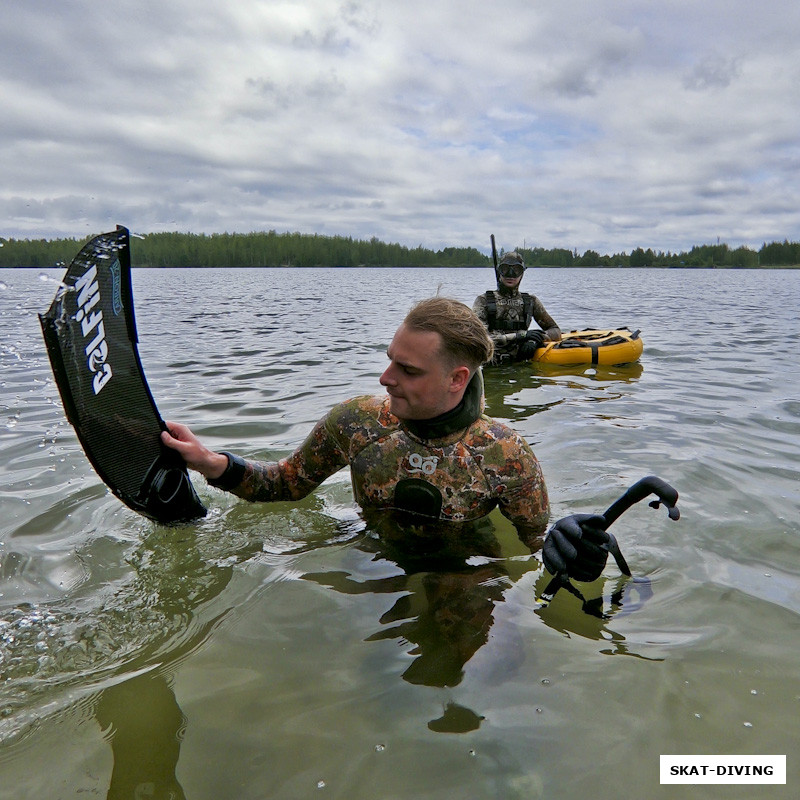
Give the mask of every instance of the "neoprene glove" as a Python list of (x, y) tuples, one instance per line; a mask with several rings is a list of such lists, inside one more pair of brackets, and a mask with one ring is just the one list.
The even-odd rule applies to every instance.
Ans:
[(545, 539), (542, 550), (542, 556), (545, 567), (553, 575), (565, 575), (578, 581), (589, 582), (597, 579), (605, 567), (609, 552), (609, 544), (614, 539), (600, 526), (605, 526), (606, 522), (602, 516), (589, 514), (575, 514), (560, 519), (550, 529)]
[(528, 343), (532, 341), (536, 343), (537, 348), (542, 346), (545, 340), (545, 335), (544, 331), (536, 329), (537, 330), (528, 330), (525, 335), (525, 339)]

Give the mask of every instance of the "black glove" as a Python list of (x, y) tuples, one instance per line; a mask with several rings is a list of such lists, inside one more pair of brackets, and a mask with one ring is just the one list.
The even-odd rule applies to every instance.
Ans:
[(560, 519), (550, 529), (545, 539), (542, 550), (542, 556), (545, 567), (552, 575), (573, 578), (578, 581), (587, 582), (596, 580), (604, 569), (608, 556), (610, 547), (618, 549), (612, 535), (603, 530), (606, 522), (603, 516), (588, 514), (575, 514)]
[(526, 343), (534, 343), (536, 348), (540, 347), (544, 344), (545, 338), (545, 333), (541, 330), (538, 329), (534, 330), (528, 330), (525, 335), (525, 339)]

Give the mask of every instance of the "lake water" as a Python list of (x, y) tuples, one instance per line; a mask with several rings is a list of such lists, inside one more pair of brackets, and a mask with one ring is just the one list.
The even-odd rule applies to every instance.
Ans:
[[(504, 367), (487, 373), (487, 411), (514, 426), (532, 445), (543, 466), (555, 519), (571, 512), (601, 512), (635, 480), (656, 473), (680, 491), (680, 521), (640, 502), (613, 527), (638, 583), (623, 579), (611, 560), (600, 580), (581, 589), (605, 611), (605, 619), (585, 613), (578, 599), (563, 591), (546, 607), (538, 599), (549, 579), (500, 515), (491, 515), (504, 556), (460, 571), (406, 574), (376, 549), (354, 505), (346, 470), (298, 504), (250, 505), (193, 480), (212, 513), (196, 525), (162, 528), (124, 508), (94, 474), (64, 416), (35, 315), (51, 302), (62, 271), (0, 271), (0, 744), (0, 798), (148, 797), (225, 798), (560, 798), (766, 798), (796, 796), (800, 782), (800, 406), (800, 271), (540, 270), (529, 271), (522, 287), (538, 294), (561, 327), (640, 327), (645, 345), (639, 364), (617, 368)], [(378, 391), (387, 342), (412, 302), (437, 291), (470, 302), (492, 282), (489, 270), (262, 270), (133, 270), (141, 358), (162, 416), (186, 422), (211, 446), (269, 460), (288, 454), (332, 404), (353, 395)], [(787, 789), (764, 786), (659, 786), (660, 754), (787, 754)]]

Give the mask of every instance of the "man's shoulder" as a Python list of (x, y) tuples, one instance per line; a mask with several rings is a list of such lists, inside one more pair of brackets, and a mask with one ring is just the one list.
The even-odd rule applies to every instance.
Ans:
[(341, 402), (332, 408), (328, 415), (328, 420), (338, 425), (348, 425), (367, 426), (374, 423), (387, 427), (397, 425), (397, 419), (389, 412), (389, 396), (360, 395)]
[(473, 435), (486, 446), (492, 443), (502, 443), (506, 446), (513, 447), (519, 447), (526, 450), (530, 449), (525, 439), (516, 431), (506, 424), (484, 414), (474, 423), (473, 430)]
[(340, 449), (351, 457), (370, 444), (393, 434), (399, 429), (399, 421), (389, 410), (389, 397), (384, 396), (363, 395), (351, 398), (334, 406), (321, 423), (331, 440), (335, 441)]
[(484, 416), (476, 422), (473, 432), (473, 436), (469, 437), (469, 448), (473, 457), (490, 484), (508, 500), (517, 492), (522, 492), (527, 496), (530, 491), (539, 491), (539, 484), (543, 485), (540, 465), (531, 447), (521, 435), (505, 424)]

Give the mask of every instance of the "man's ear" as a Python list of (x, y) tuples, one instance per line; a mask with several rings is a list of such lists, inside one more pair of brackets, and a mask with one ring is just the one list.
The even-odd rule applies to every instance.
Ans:
[(467, 366), (463, 365), (454, 369), (451, 373), (451, 378), (450, 391), (456, 393), (465, 390), (470, 381), (471, 375), (469, 368)]

